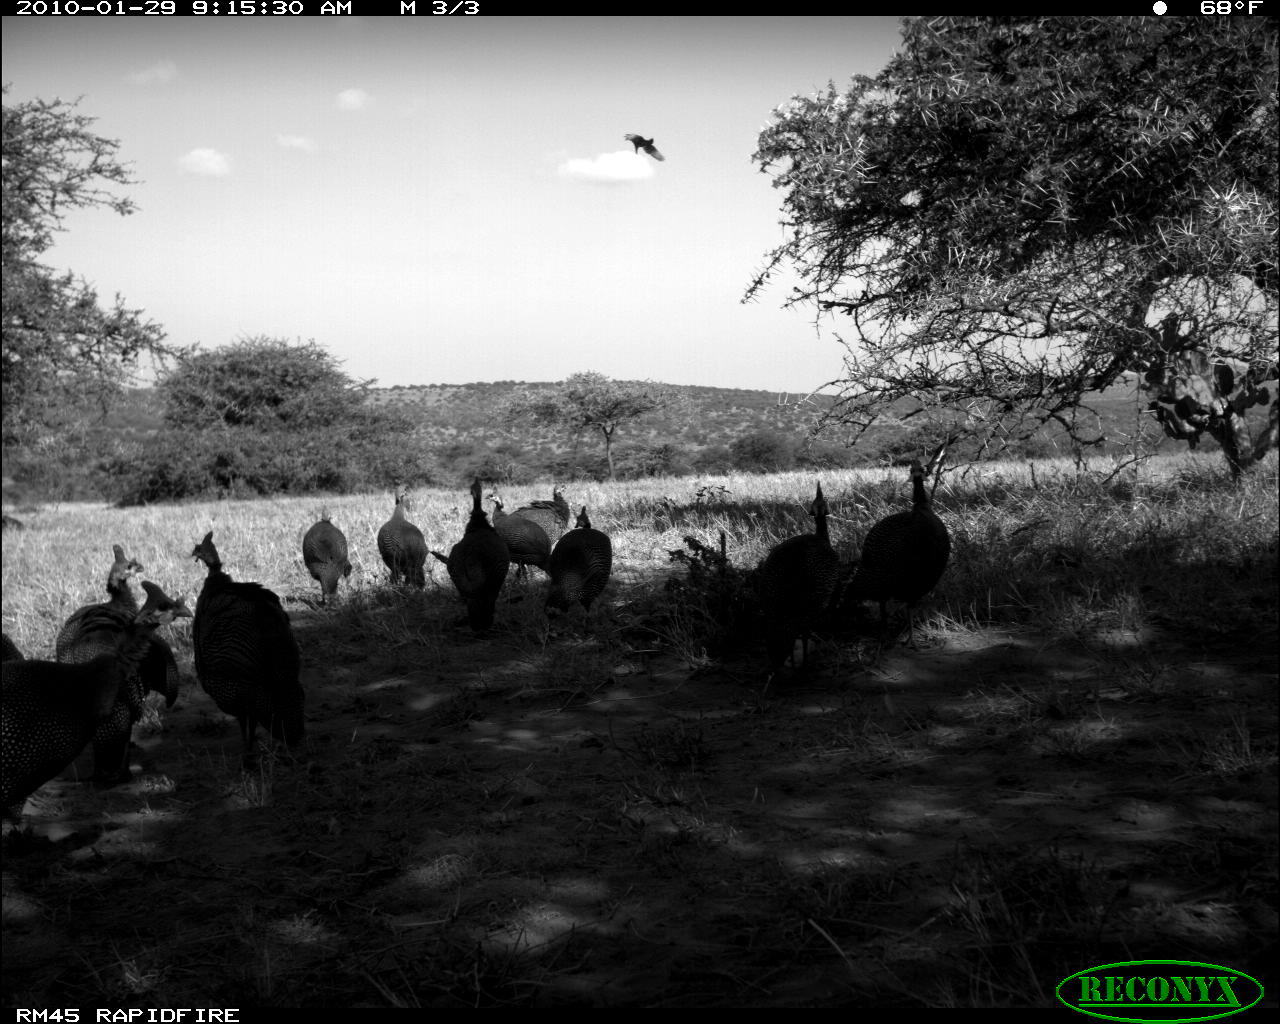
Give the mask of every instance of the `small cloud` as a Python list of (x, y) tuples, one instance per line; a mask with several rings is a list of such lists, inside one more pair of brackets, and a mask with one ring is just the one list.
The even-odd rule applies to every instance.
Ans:
[(294, 149), (313, 154), (318, 152), (318, 145), (314, 140), (304, 136), (280, 134), (277, 138), (277, 143), (281, 148)]
[(178, 163), (181, 169), (189, 173), (208, 176), (224, 176), (230, 173), (230, 160), (226, 155), (210, 148), (196, 148), (179, 158)]
[(370, 95), (362, 89), (353, 88), (344, 90), (338, 94), (336, 101), (337, 109), (351, 111), (362, 109), (369, 103)]
[(654, 176), (654, 162), (642, 154), (637, 154), (631, 151), (616, 151), (600, 154), (593, 158), (575, 158), (562, 163), (557, 169), (557, 173), (564, 177), (597, 182), (623, 182), (647, 179)]
[(174, 79), (177, 75), (176, 64), (170, 60), (163, 60), (143, 70), (131, 73), (126, 76), (128, 81), (132, 84), (142, 86), (165, 83)]

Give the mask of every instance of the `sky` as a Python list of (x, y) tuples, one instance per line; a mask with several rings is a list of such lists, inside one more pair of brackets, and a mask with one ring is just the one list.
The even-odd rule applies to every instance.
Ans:
[[(623, 379), (793, 392), (812, 391), (840, 374), (839, 323), (816, 320), (813, 308), (781, 309), (792, 285), (783, 277), (749, 305), (740, 300), (768, 252), (783, 241), (781, 194), (751, 160), (759, 132), (779, 104), (881, 69), (901, 42), (897, 18), (339, 18), (7, 18), (2, 19), (5, 101), (76, 99), (98, 134), (116, 140), (138, 183), (123, 190), (139, 209), (125, 218), (105, 209), (73, 211), (45, 261), (84, 276), (107, 301), (116, 293), (164, 327), (171, 343), (212, 347), (257, 335), (316, 342), (340, 359), (347, 374), (388, 386), (507, 380), (552, 381), (585, 370)], [(653, 138), (663, 162), (633, 151), (626, 133)]]

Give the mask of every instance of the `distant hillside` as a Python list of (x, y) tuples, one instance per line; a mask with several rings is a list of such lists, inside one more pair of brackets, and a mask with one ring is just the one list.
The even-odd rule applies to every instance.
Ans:
[[(620, 476), (700, 474), (742, 469), (768, 471), (793, 468), (856, 467), (922, 453), (931, 437), (918, 420), (889, 414), (851, 446), (852, 431), (831, 424), (815, 439), (812, 431), (832, 405), (832, 396), (695, 386), (672, 386), (675, 404), (620, 427), (614, 439), (615, 460)], [(603, 477), (606, 471), (602, 440), (597, 433), (574, 437), (560, 430), (511, 421), (504, 411), (517, 391), (552, 391), (554, 383), (503, 382), (380, 388), (370, 391), (370, 402), (402, 416), (408, 427), (401, 474), (409, 482), (453, 484), (476, 475), (495, 480), (520, 481)], [(15, 491), (55, 498), (110, 498), (115, 482), (111, 468), (145, 457), (151, 438), (165, 428), (159, 395), (152, 389), (129, 390), (104, 419), (86, 419), (83, 450), (66, 447), (36, 454), (5, 472), (26, 484)], [(1140, 428), (1145, 450), (1181, 451), (1186, 447), (1164, 437), (1130, 386), (1119, 386), (1090, 401), (1097, 418), (1085, 422), (1114, 440), (1100, 451), (1117, 451)], [(1058, 455), (1072, 451), (1061, 428), (1054, 424), (1014, 450), (1015, 454)]]
[[(832, 406), (833, 396), (694, 386), (672, 386), (679, 399), (675, 406), (646, 416), (618, 430), (617, 451), (624, 457), (665, 445), (675, 447), (694, 468), (709, 454), (722, 453), (753, 431), (779, 435), (803, 447), (815, 427)], [(561, 457), (595, 452), (601, 446), (599, 437), (570, 438), (550, 430), (504, 421), (497, 413), (518, 390), (553, 390), (555, 384), (506, 381), (487, 384), (440, 385), (376, 389), (371, 400), (399, 410), (414, 419), (423, 442), (440, 447), (465, 443), (528, 449)], [(849, 465), (875, 463), (913, 432), (916, 422), (888, 415), (850, 450), (851, 431), (829, 424), (817, 440), (824, 457)], [(1152, 419), (1140, 410), (1146, 403), (1135, 403), (1133, 386), (1118, 386), (1090, 400), (1100, 431), (1120, 439), (1133, 433), (1137, 419), (1147, 422), (1150, 448), (1166, 445), (1179, 451), (1183, 447), (1161, 437)], [(1060, 428), (1051, 427), (1032, 443), (1037, 454), (1070, 449)]]

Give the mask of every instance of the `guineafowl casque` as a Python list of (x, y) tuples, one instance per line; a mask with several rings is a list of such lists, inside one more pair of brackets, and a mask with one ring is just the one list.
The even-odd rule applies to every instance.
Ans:
[(327, 513), (322, 513), (322, 519), (309, 528), (302, 541), (303, 558), (310, 575), (320, 583), (322, 590), (322, 602), (335, 598), (340, 577), (349, 577), (352, 567), (348, 557), (347, 539), (341, 530), (332, 524)]
[(55, 652), (58, 660), (63, 660), (63, 653), (80, 635), (104, 625), (110, 628), (128, 628), (139, 610), (136, 599), (129, 586), (129, 579), (145, 570), (137, 561), (126, 557), (121, 545), (113, 545), (114, 560), (109, 570), (106, 587), (109, 597), (108, 602), (83, 606), (71, 614), (60, 629), (55, 640)]
[(2, 657), (0, 661), (17, 661), (26, 660), (17, 646), (7, 634), (0, 634), (0, 639), (2, 639)]
[(605, 533), (592, 527), (584, 506), (576, 519), (575, 528), (565, 533), (556, 544), (546, 567), (552, 579), (546, 603), (547, 607), (567, 611), (573, 603), (580, 603), (588, 612), (592, 602), (601, 594), (609, 578), (612, 564), (612, 548), (610, 539)]
[(304, 731), (304, 693), (299, 679), (300, 653), (286, 612), (275, 593), (257, 583), (233, 581), (224, 571), (210, 531), (191, 553), (208, 567), (208, 574), (197, 602), (193, 626), (194, 661), (199, 682), (221, 710), (237, 718), (242, 739), (244, 764), (251, 765), (256, 758), (256, 732), (259, 724), (291, 748), (301, 742)]
[(399, 492), (397, 487), (396, 505), (391, 518), (380, 528), (377, 538), (378, 548), (384, 562), (391, 571), (391, 584), (396, 584), (402, 575), (406, 582), (422, 589), (425, 585), (425, 562), (427, 549), (424, 537), (420, 529), (405, 518), (408, 504), (408, 492)]
[(916, 603), (933, 589), (946, 567), (950, 551), (950, 539), (946, 526), (933, 511), (924, 484), (924, 469), (918, 460), (909, 464), (914, 497), (912, 509), (887, 516), (873, 526), (863, 542), (861, 560), (841, 602), (842, 611), (861, 601), (876, 600), (880, 605), (882, 634), (888, 636), (886, 601), (892, 599), (907, 603), (909, 643), (914, 646), (914, 610)]
[(770, 668), (770, 681), (793, 652), (796, 639), (801, 639), (806, 663), (810, 636), (830, 607), (840, 577), (840, 562), (830, 542), (827, 521), (829, 510), (819, 482), (814, 499), (807, 511), (815, 522), (815, 532), (789, 538), (775, 545), (759, 568), (758, 589), (764, 621), (764, 633)]
[(572, 513), (560, 487), (553, 485), (553, 498), (549, 500), (536, 500), (517, 509), (511, 514), (537, 523), (545, 532), (549, 540), (553, 543), (568, 529)]
[(447, 558), (436, 552), (431, 553), (446, 564), (449, 575), (466, 605), (468, 623), (475, 632), (487, 630), (492, 625), (497, 597), (508, 571), (511, 556), (505, 542), (490, 522), (481, 505), (482, 486), (477, 478), (472, 485), (473, 507), (462, 539), (453, 546)]
[(529, 564), (545, 570), (551, 551), (551, 542), (545, 530), (536, 522), (522, 516), (506, 514), (500, 496), (491, 493), (490, 498), (494, 506), (492, 518), (493, 527), (507, 545), (510, 561), (517, 565), (516, 579), (522, 578)]
[[(172, 612), (145, 608), (119, 637), (117, 648), (81, 665), (36, 660), (6, 661), (0, 666), (3, 696), (0, 705), (0, 807), (12, 808), (74, 761), (101, 723), (111, 715), (118, 702), (129, 702), (134, 695), (130, 681), (149, 648), (154, 628), (172, 618)], [(140, 704), (132, 712), (141, 713)]]
[(637, 153), (642, 150), (657, 161), (664, 161), (664, 157), (655, 147), (653, 138), (646, 139), (637, 134), (630, 133), (623, 136), (625, 139), (633, 144), (634, 150)]
[[(175, 659), (168, 643), (152, 631), (147, 646), (127, 680), (129, 691), (127, 699), (118, 700), (107, 718), (98, 725), (93, 736), (95, 785), (110, 786), (131, 780), (127, 757), (132, 728), (142, 714), (144, 698), (149, 691), (164, 695), (167, 707), (172, 707), (177, 698), (180, 678)], [(84, 664), (116, 650), (122, 639), (133, 627), (136, 618), (120, 611), (108, 612), (105, 606), (97, 606), (94, 614), (81, 617), (77, 631), (57, 650), (57, 662), (65, 664)], [(192, 614), (181, 599), (174, 601), (155, 583), (145, 580), (142, 585), (148, 597), (141, 613), (154, 613), (167, 623)]]

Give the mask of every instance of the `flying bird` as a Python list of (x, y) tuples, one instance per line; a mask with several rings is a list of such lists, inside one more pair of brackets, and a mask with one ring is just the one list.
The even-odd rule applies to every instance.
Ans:
[(659, 161), (664, 161), (664, 156), (657, 150), (653, 144), (653, 138), (646, 139), (639, 135), (631, 133), (624, 136), (625, 139), (633, 144), (637, 153), (642, 150), (655, 159)]

